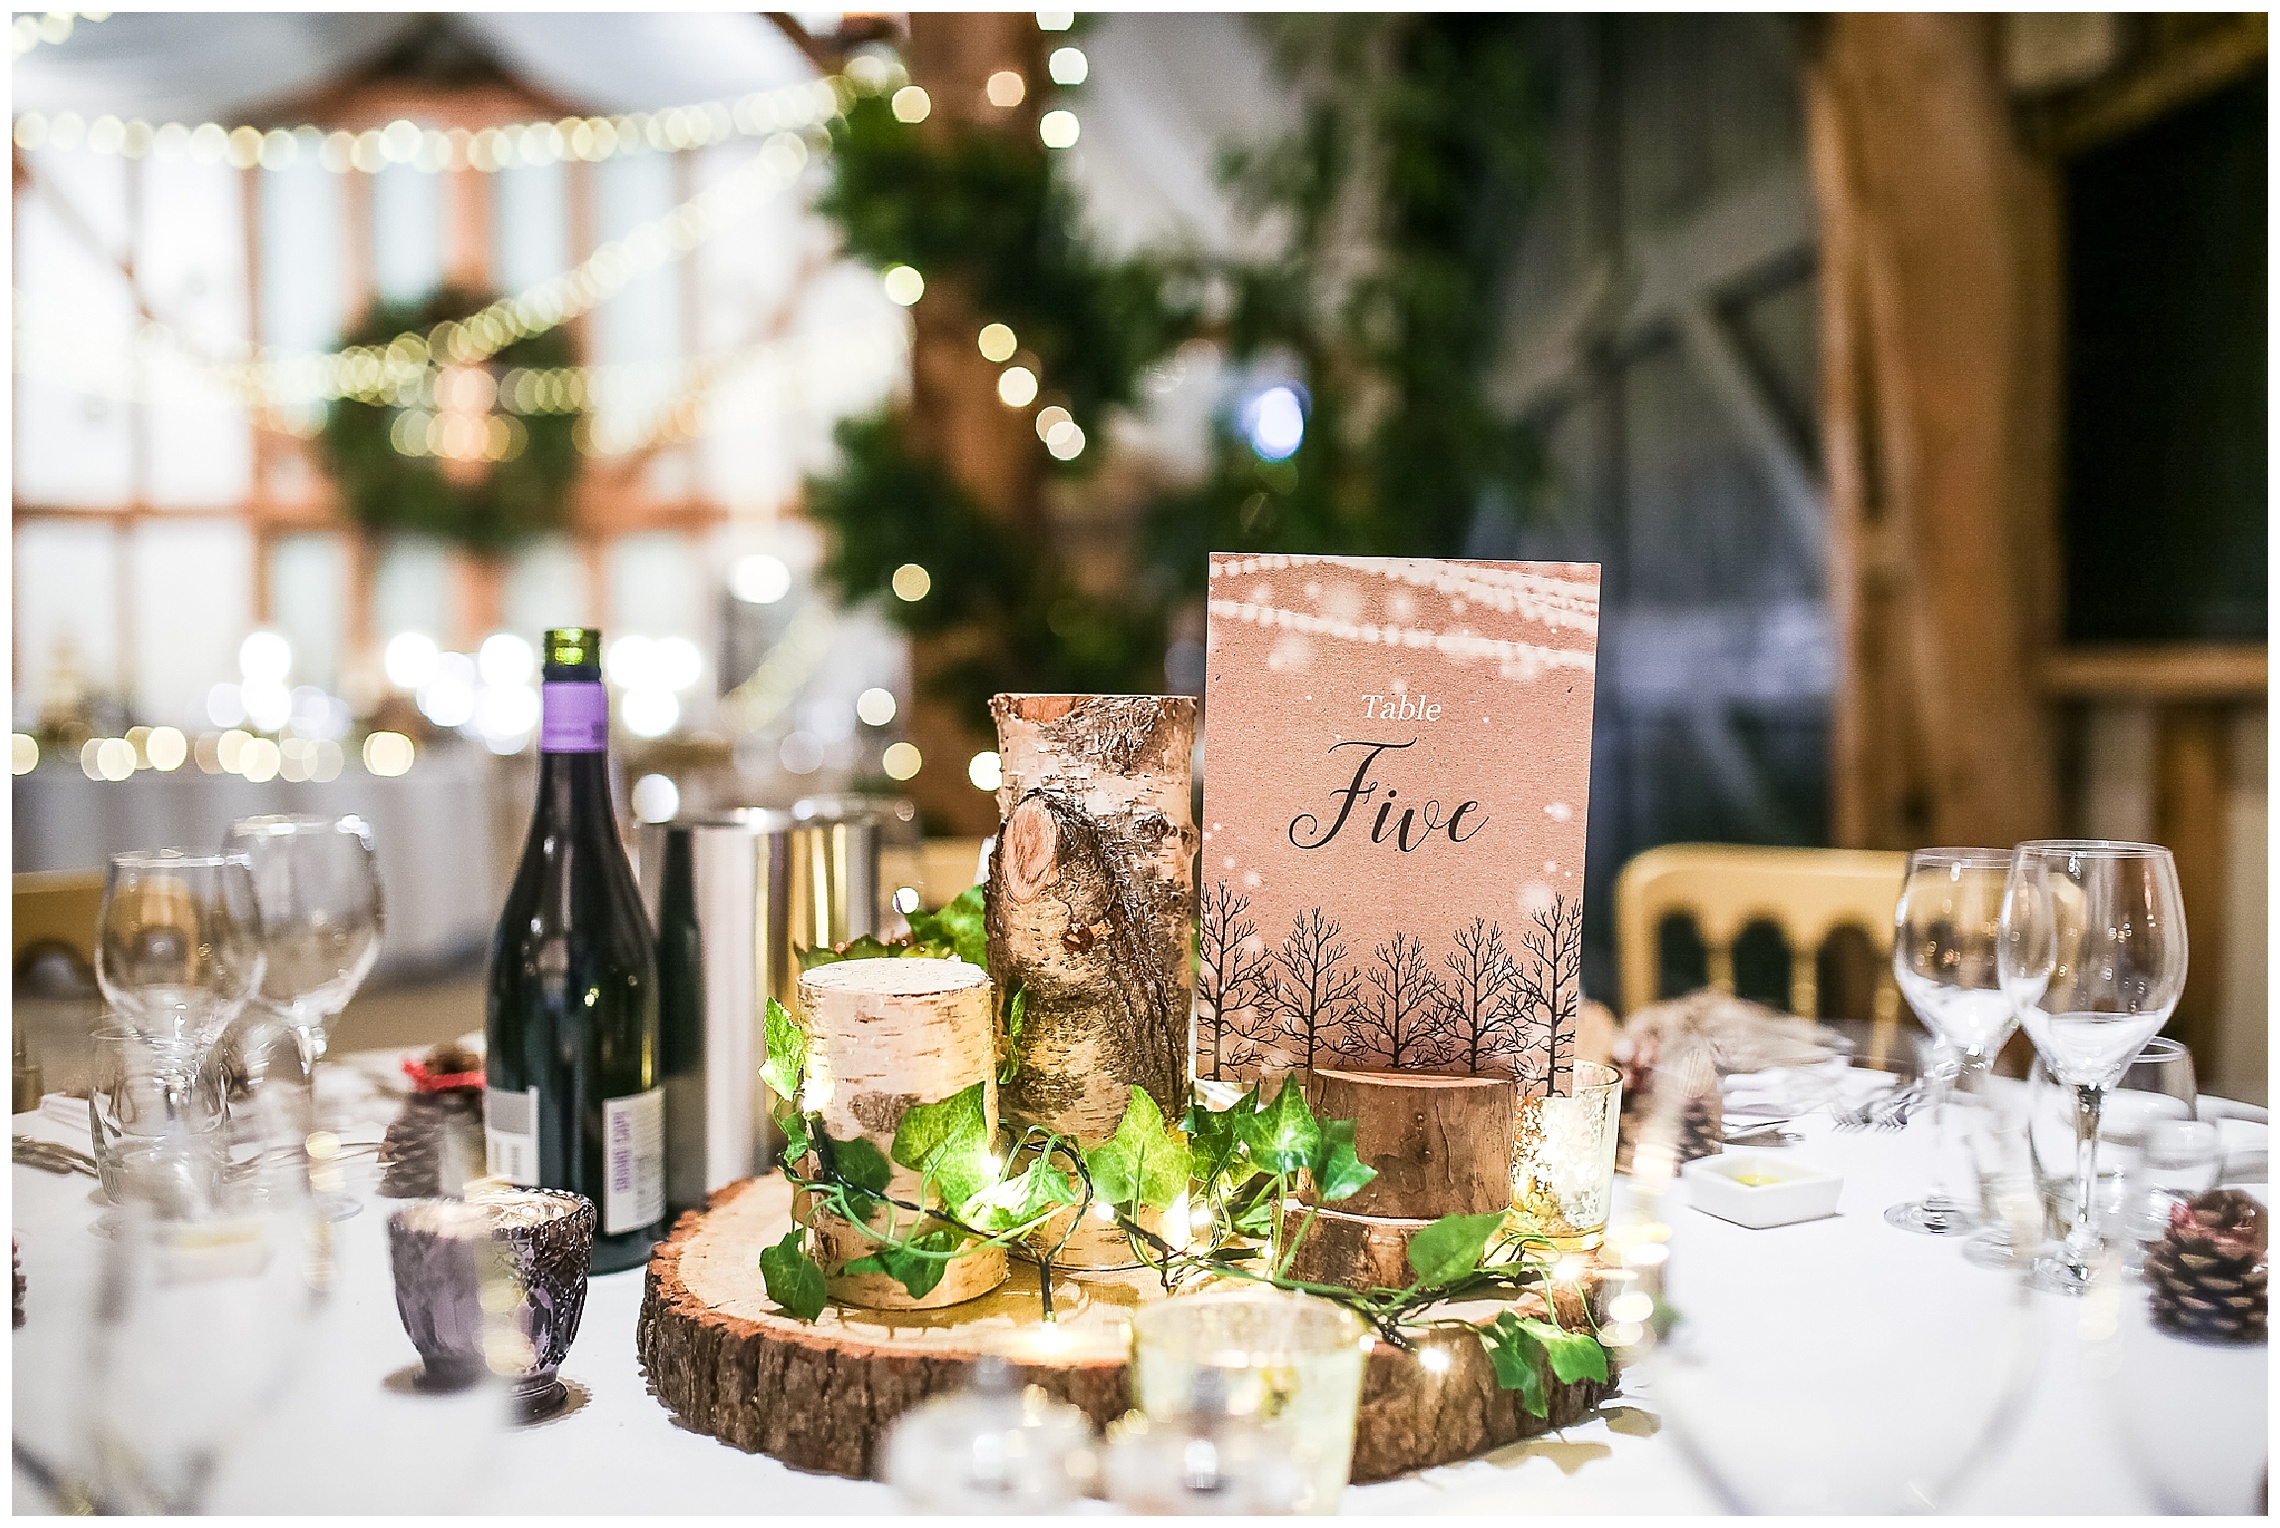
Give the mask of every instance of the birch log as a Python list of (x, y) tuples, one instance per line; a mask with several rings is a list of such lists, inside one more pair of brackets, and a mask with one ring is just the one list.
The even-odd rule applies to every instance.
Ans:
[[(1189, 800), (1196, 710), (1192, 697), (999, 695), (991, 702), (999, 733), (1002, 826), (990, 869), (987, 959), (1001, 991), (1024, 993), (1025, 1019), (1004, 1101), (1008, 1116), (1093, 1146), (1112, 1135), (1138, 1085), (1173, 1122), (1186, 1110), (1191, 1080), (1193, 860), (1198, 841)], [(1063, 1249), (1071, 1265), (1097, 1267), (1129, 1260), (1129, 1250), (1109, 1227), (1086, 1226)]]
[[(835, 1141), (863, 1135), (887, 1157), (903, 1114), (914, 1105), (941, 1101), (982, 1082), (985, 1118), (994, 1138), (997, 1118), (994, 1077), (995, 1030), (991, 984), (986, 972), (957, 959), (887, 958), (835, 962), (804, 973), (799, 980), (800, 1019), (808, 1041), (806, 1095)], [(950, 1261), (937, 1288), (915, 1301), (899, 1282), (881, 1273), (843, 1274), (843, 1265), (870, 1252), (876, 1243), (836, 1216), (801, 1205), (800, 1214), (814, 1232), (816, 1261), (825, 1269), (830, 1296), (844, 1303), (874, 1309), (934, 1309), (971, 1299), (995, 1289), (1007, 1276), (1006, 1254), (1000, 1248), (982, 1248)], [(897, 1163), (886, 1194), (907, 1203), (920, 1203), (921, 1175)], [(871, 1218), (882, 1225), (888, 1212), (883, 1208)]]

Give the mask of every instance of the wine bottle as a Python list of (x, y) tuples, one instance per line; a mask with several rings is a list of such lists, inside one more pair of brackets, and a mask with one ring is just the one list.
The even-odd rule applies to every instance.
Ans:
[(574, 1190), (593, 1200), (599, 1214), (590, 1267), (604, 1273), (640, 1265), (662, 1233), (664, 1216), (664, 1100), (658, 1072), (659, 1010), (654, 945), (613, 812), (608, 764), (608, 699), (600, 677), (600, 632), (572, 627), (545, 633), (538, 795), (528, 838), (495, 935), (487, 983), (486, 1157), (490, 1172), (519, 1184)]

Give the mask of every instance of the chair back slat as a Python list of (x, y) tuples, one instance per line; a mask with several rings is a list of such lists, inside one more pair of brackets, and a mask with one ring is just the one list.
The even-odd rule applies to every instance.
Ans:
[(1814, 1019), (1820, 1002), (1819, 959), (1824, 942), (1839, 928), (1855, 927), (1865, 933), (1880, 963), (1874, 995), (1872, 1052), (1886, 1056), (1896, 1038), (1900, 1001), (1890, 974), (1894, 910), (1905, 873), (1906, 855), (1899, 852), (1673, 843), (1640, 853), (1621, 871), (1616, 894), (1616, 937), (1623, 1010), (1629, 1012), (1658, 999), (1658, 929), (1673, 912), (1692, 918), (1707, 951), (1708, 986), (1729, 996), (1734, 990), (1734, 941), (1751, 925), (1769, 922), (1780, 930), (1791, 954), (1788, 999), (1792, 1012)]

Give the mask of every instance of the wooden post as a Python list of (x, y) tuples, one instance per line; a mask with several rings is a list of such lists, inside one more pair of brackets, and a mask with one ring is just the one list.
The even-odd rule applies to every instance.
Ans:
[[(987, 513), (1025, 537), (1045, 533), (1042, 491), (1047, 460), (1028, 409), (1007, 408), (996, 395), (999, 367), (976, 348), (980, 328), (1007, 315), (980, 312), (973, 292), (951, 272), (926, 270), (926, 295), (914, 306), (911, 392), (904, 422), (913, 450), (938, 460)], [(932, 110), (918, 132), (937, 148), (961, 136), (1002, 137), (998, 152), (1043, 155), (1035, 129), (1043, 90), (1043, 36), (1030, 12), (936, 13), (912, 12), (908, 60), (913, 82), (928, 91)], [(980, 716), (964, 715), (930, 695), (931, 678), (975, 654), (986, 635), (969, 630), (948, 632), (913, 645), (908, 735), (923, 755), (921, 772), (904, 785), (933, 832), (982, 836), (996, 825), (986, 797), (967, 780), (968, 759), (990, 746)], [(1009, 108), (994, 107), (986, 96), (986, 80), (1001, 69), (1019, 72), (1028, 84), (1022, 103)]]
[[(1192, 867), (1198, 840), (1189, 802), (1196, 705), (1191, 697), (999, 695), (991, 703), (999, 728), (1004, 823), (991, 864), (987, 917), (990, 971), (1004, 994), (1022, 993), (1025, 1019), (1004, 1101), (1008, 1115), (1094, 1146), (1114, 1133), (1137, 1085), (1175, 1122), (1186, 1109), (1192, 1079), (1190, 1054)], [(1113, 1230), (1086, 1226), (1063, 1249), (1073, 1266), (1102, 1266), (1129, 1261), (1129, 1250)]]
[[(957, 960), (909, 958), (842, 961), (805, 972), (799, 980), (799, 1008), (808, 1043), (808, 1103), (835, 1141), (861, 1136), (888, 1156), (901, 1118), (914, 1104), (938, 1102), (982, 1082), (985, 1119), (995, 1134), (993, 990), (985, 972)], [(876, 1245), (845, 1222), (801, 1204), (796, 1213), (815, 1232), (815, 1260), (825, 1269), (830, 1296), (843, 1303), (877, 1309), (934, 1309), (971, 1299), (995, 1289), (1007, 1276), (1004, 1250), (990, 1247), (951, 1260), (937, 1288), (914, 1300), (898, 1281), (879, 1273), (845, 1275), (837, 1270)], [(919, 1203), (920, 1174), (897, 1164), (887, 1189), (889, 1197)], [(888, 1212), (882, 1207), (871, 1223), (883, 1225)]]
[(1992, 40), (1996, 17), (1846, 13), (1828, 18), (1806, 72), (1807, 131), (1821, 226), (1821, 375), (1831, 522), (1829, 592), (1844, 658), (1832, 725), (1832, 834), (1841, 846), (1903, 848), (1928, 842), (2006, 844), (2055, 830), (2055, 783), (2050, 728), (2034, 678), (2055, 602), (2046, 574), (2056, 519), (2061, 275), (2055, 177), (2019, 142)]

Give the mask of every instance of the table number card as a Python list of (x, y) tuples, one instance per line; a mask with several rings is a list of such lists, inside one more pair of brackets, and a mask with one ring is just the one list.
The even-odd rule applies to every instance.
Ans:
[(1195, 1014), (1197, 1077), (1242, 1083), (1295, 1068), (1341, 1066), (1516, 1077), (1527, 1092), (1566, 1091), (1580, 999), (1581, 910), (1598, 606), (1598, 565), (1215, 553), (1210, 566), (1201, 954)]

